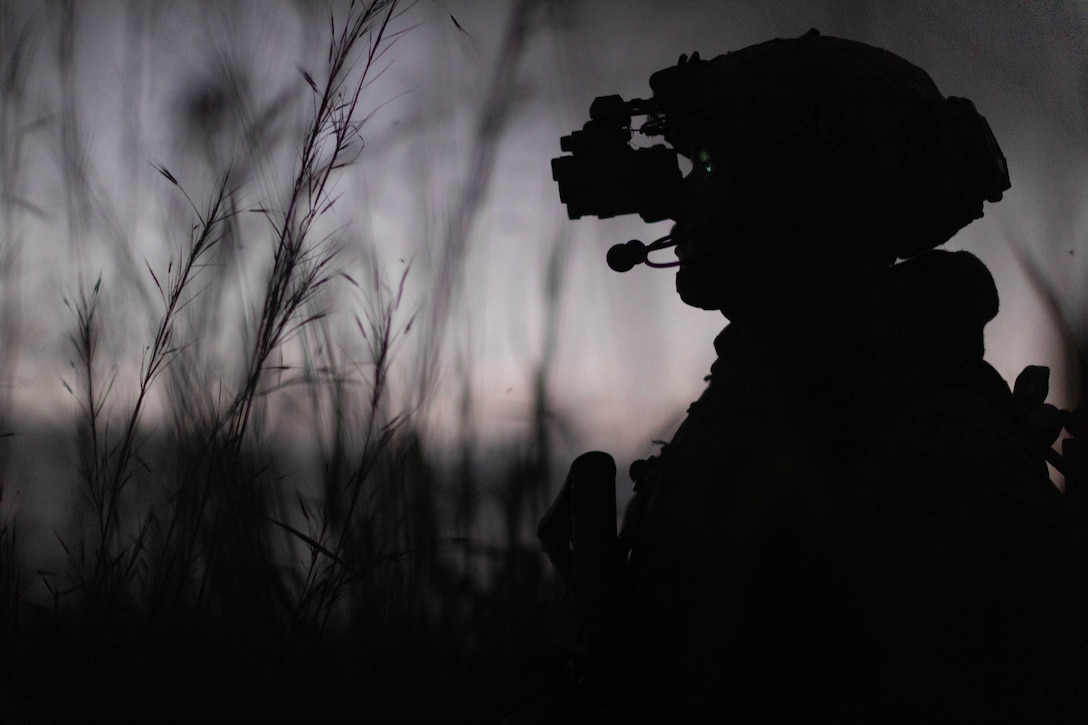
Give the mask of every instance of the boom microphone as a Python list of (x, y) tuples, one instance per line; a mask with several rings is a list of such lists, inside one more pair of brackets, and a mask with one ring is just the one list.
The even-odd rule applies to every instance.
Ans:
[(669, 236), (665, 236), (647, 245), (638, 240), (631, 240), (625, 243), (613, 245), (607, 252), (606, 259), (608, 266), (614, 271), (623, 273), (628, 271), (638, 264), (644, 264), (653, 268), (665, 268), (679, 265), (679, 261), (660, 263), (649, 261), (648, 253), (673, 246), (677, 243)]

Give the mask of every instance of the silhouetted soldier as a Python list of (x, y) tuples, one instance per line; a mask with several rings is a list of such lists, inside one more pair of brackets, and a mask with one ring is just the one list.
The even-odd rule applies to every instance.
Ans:
[[(966, 99), (943, 97), (925, 71), (884, 50), (811, 32), (799, 39), (771, 41), (706, 61), (694, 56), (651, 77), (652, 101), (596, 100), (586, 128), (566, 138), (553, 170), (571, 217), (639, 213), (645, 220), (674, 219), (672, 234), (646, 247), (635, 241), (609, 251), (609, 264), (622, 271), (675, 244), (678, 293), (689, 306), (722, 311), (730, 323), (718, 338), (709, 386), (661, 453), (631, 467), (636, 492), (616, 545), (607, 525), (608, 507), (590, 491), (610, 489), (611, 458), (593, 453), (576, 461), (566, 488), (540, 528), (546, 548), (575, 589), (587, 636), (573, 706), (586, 718), (612, 722), (786, 722), (1085, 721), (1086, 571), (1063, 498), (1045, 467), (1063, 418), (1045, 404), (1046, 370), (1030, 367), (1017, 382), (1016, 396), (983, 358), (983, 327), (998, 312), (998, 294), (986, 267), (969, 253), (934, 250), (1010, 188), (1005, 160), (985, 120)], [(661, 135), (673, 148), (632, 149), (631, 116), (642, 116), (642, 133)], [(681, 182), (674, 153), (689, 157), (694, 167)]]

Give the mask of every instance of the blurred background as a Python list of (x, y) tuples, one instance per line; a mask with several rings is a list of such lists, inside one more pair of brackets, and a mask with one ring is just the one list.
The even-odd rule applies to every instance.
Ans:
[[(649, 75), (697, 49), (704, 58), (812, 28), (886, 48), (927, 70), (945, 95), (968, 96), (986, 116), (1009, 161), (1013, 188), (946, 246), (978, 254), (996, 276), (1003, 307), (987, 331), (987, 357), (1009, 381), (1028, 363), (1051, 366), (1051, 402), (1069, 408), (1080, 399), (1088, 310), (1088, 7), (1084, 3), (835, 1), (451, 0), (368, 5), (310, 0), (0, 0), (0, 465), (4, 595), (14, 632), (36, 616), (72, 622), (71, 611), (151, 612), (164, 601), (228, 621), (233, 593), (216, 590), (210, 573), (264, 557), (278, 602), (269, 622), (350, 622), (360, 606), (378, 612), (408, 601), (405, 617), (450, 636), (449, 651), (498, 658), (546, 638), (554, 587), (532, 540), (533, 526), (576, 453), (598, 448), (613, 452), (622, 470), (671, 434), (704, 386), (722, 316), (682, 306), (666, 269), (612, 273), (603, 261), (610, 244), (667, 233), (633, 218), (568, 221), (549, 171), (562, 135), (582, 126), (594, 96), (647, 97)], [(296, 306), (286, 306), (279, 335), (264, 333), (286, 227), (297, 231)], [(310, 135), (326, 82), (339, 78), (358, 105)], [(537, 607), (485, 646), (467, 636), (483, 613), (524, 611)], [(231, 550), (212, 511), (261, 520), (260, 530)], [(320, 171), (345, 123), (352, 130), (330, 175), (304, 174), (307, 137), (326, 144), (309, 171)], [(334, 73), (330, 40), (369, 11), (342, 75)], [(376, 594), (344, 594), (376, 582), (377, 562), (392, 565)], [(249, 487), (239, 499), (206, 492), (241, 480)], [(371, 569), (349, 566), (348, 551), (366, 550)], [(305, 197), (313, 213), (303, 224), (291, 202)], [(155, 578), (179, 560), (171, 589)], [(530, 578), (496, 595), (515, 570)], [(192, 253), (204, 230), (215, 248)], [(186, 515), (183, 500), (212, 501)]]

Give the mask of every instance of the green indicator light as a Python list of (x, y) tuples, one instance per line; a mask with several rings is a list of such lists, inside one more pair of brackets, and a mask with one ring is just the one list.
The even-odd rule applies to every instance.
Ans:
[(710, 173), (713, 168), (713, 163), (709, 152), (705, 149), (700, 149), (696, 154), (696, 163), (701, 166), (705, 173)]

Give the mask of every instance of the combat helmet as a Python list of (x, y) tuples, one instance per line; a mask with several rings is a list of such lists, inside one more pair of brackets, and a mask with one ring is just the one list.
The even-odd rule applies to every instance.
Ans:
[(746, 204), (769, 210), (811, 213), (814, 218), (850, 218), (889, 259), (911, 257), (944, 243), (963, 227), (983, 215), (983, 201), (997, 202), (1010, 185), (1007, 163), (985, 118), (964, 98), (943, 96), (927, 72), (887, 50), (811, 31), (800, 38), (771, 40), (705, 61), (696, 54), (650, 77), (655, 105), (664, 119), (663, 136), (678, 152), (697, 161), (705, 145), (744, 169), (741, 181)]
[[(618, 95), (596, 97), (584, 128), (560, 139), (562, 149), (570, 154), (552, 160), (552, 173), (571, 219), (638, 213), (647, 223), (669, 218), (682, 222), (685, 191), (677, 154), (700, 164), (708, 153), (738, 177), (733, 185), (734, 205), (780, 225), (784, 220), (813, 229), (834, 227), (849, 254), (860, 252), (889, 264), (938, 246), (983, 213), (983, 201), (997, 202), (1010, 185), (1006, 160), (985, 118), (964, 98), (943, 96), (927, 72), (890, 52), (860, 42), (825, 36), (813, 30), (798, 38), (771, 40), (704, 61), (697, 53), (651, 75), (652, 98), (625, 101)], [(666, 236), (647, 247), (636, 240), (610, 249), (609, 264), (621, 272), (640, 262), (664, 266), (647, 261), (647, 253), (677, 243)], [(663, 137), (671, 146), (634, 146), (633, 133)], [(641, 127), (632, 123), (633, 117), (646, 117)]]

